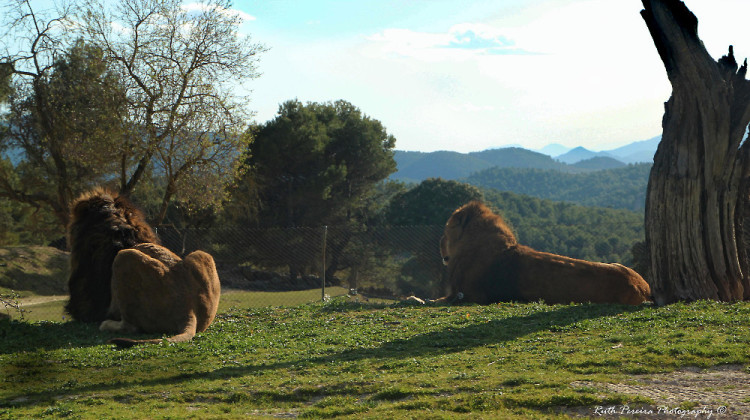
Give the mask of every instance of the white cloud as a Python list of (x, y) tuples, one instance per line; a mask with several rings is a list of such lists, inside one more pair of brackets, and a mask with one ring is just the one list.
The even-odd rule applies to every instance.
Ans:
[(434, 34), (417, 32), (406, 29), (391, 28), (367, 37), (379, 51), (388, 56), (410, 57), (430, 61), (439, 59), (443, 56), (439, 49), (449, 45), (451, 37), (447, 34)]
[(118, 34), (128, 34), (132, 32), (132, 30), (118, 22), (111, 22), (111, 27), (114, 32)]
[(586, 0), (551, 9), (523, 22), (515, 22), (511, 19), (457, 24), (440, 33), (420, 32), (402, 29), (388, 29), (369, 37), (360, 52), (360, 58), (369, 62), (358, 75), (377, 74), (386, 86), (397, 85), (403, 97), (415, 110), (408, 114), (415, 120), (408, 125), (399, 123), (405, 114), (393, 115), (394, 124), (389, 125), (391, 110), (384, 108), (380, 116), (387, 127), (392, 127), (399, 143), (397, 147), (410, 150), (421, 149), (479, 150), (506, 144), (519, 143), (538, 148), (552, 142), (588, 145), (622, 143), (651, 137), (660, 131), (661, 105), (669, 96), (668, 81), (641, 17), (638, 5), (602, 0)]
[(420, 32), (407, 29), (389, 28), (365, 38), (376, 50), (386, 55), (411, 58), (424, 61), (459, 60), (466, 60), (481, 55), (529, 54), (529, 51), (516, 47), (515, 43), (503, 34), (503, 30), (484, 23), (461, 23), (450, 27), (448, 31), (442, 33)]

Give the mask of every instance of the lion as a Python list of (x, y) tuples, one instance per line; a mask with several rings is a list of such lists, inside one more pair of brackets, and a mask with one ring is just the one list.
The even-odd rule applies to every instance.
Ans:
[[(150, 243), (144, 243), (119, 252), (113, 261), (112, 298), (109, 313), (111, 318), (101, 322), (100, 330), (124, 333), (162, 333), (177, 334), (165, 340), (173, 343), (190, 341), (199, 332), (205, 331), (215, 318), (220, 298), (220, 283), (213, 257), (202, 251), (194, 251), (182, 259), (165, 247)], [(161, 339), (136, 340), (125, 338), (115, 338), (108, 341), (122, 348), (138, 344), (161, 343)]]
[(642, 277), (633, 270), (622, 265), (592, 262), (538, 251), (518, 243), (512, 231), (500, 216), (478, 201), (472, 201), (456, 210), (447, 221), (440, 246), (441, 256), (447, 269), (450, 292), (436, 302), (449, 303), (459, 301), (487, 304), (505, 301), (519, 301), (526, 302), (542, 300), (546, 303), (611, 303), (637, 305), (650, 300), (651, 294), (650, 287)]
[(125, 197), (99, 187), (79, 196), (71, 205), (71, 221), (67, 229), (68, 246), (71, 251), (70, 258), (70, 274), (68, 282), (70, 297), (65, 307), (66, 312), (75, 320), (85, 322), (100, 322), (106, 319), (111, 297), (110, 285), (112, 274), (112, 264), (118, 252), (141, 243), (159, 243), (159, 239), (146, 221), (144, 214)]

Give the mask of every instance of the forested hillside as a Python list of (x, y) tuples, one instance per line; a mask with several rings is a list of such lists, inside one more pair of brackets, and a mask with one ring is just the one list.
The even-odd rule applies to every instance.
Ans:
[(622, 167), (626, 166), (626, 164), (616, 159), (609, 157), (598, 156), (588, 159), (582, 160), (573, 164), (578, 169), (595, 171), (598, 170), (613, 169)]
[(395, 151), (394, 157), (399, 171), (391, 175), (390, 179), (413, 183), (417, 183), (429, 178), (458, 179), (463, 178), (474, 172), (483, 170), (492, 167), (492, 163), (483, 160), (475, 156), (449, 151), (441, 151), (428, 153)]
[(631, 250), (634, 243), (643, 240), (643, 215), (632, 211), (581, 206), (569, 203), (557, 202), (489, 189), (482, 189), (486, 203), (496, 208), (513, 229), (520, 243), (542, 251), (555, 253), (588, 260), (606, 262), (619, 262), (626, 265), (632, 264)]
[(472, 185), (504, 191), (509, 191), (530, 196), (558, 201), (574, 202), (582, 205), (632, 210), (642, 212), (645, 207), (645, 197), (651, 164), (636, 164), (626, 166), (621, 168), (581, 173), (568, 173), (552, 170), (509, 168), (490, 168), (468, 176), (465, 181)]

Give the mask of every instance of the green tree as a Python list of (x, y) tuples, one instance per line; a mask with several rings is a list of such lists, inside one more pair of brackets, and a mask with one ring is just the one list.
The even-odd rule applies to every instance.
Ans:
[(54, 213), (62, 227), (67, 224), (69, 204), (78, 192), (92, 183), (102, 182), (115, 166), (110, 163), (116, 154), (116, 142), (122, 130), (123, 92), (117, 77), (110, 72), (104, 63), (101, 50), (79, 40), (66, 48), (59, 33), (61, 24), (68, 16), (64, 10), (57, 19), (46, 19), (36, 14), (26, 2), (20, 2), (19, 7), (28, 5), (28, 10), (17, 9), (18, 17), (11, 26), (23, 36), (19, 36), (20, 52), (14, 55), (8, 54), (0, 59), (4, 64), (2, 68), (11, 70), (12, 89), (6, 91), (7, 125), (0, 138), (0, 151), (8, 151), (19, 158), (14, 164), (0, 166), (0, 196)]
[[(397, 168), (393, 157), (394, 137), (388, 134), (380, 122), (365, 115), (356, 107), (345, 101), (303, 104), (295, 99), (282, 104), (276, 117), (253, 130), (254, 140), (247, 156), (248, 173), (240, 182), (234, 196), (235, 202), (256, 202), (253, 206), (242, 205), (243, 208), (256, 208), (249, 218), (239, 217), (238, 222), (251, 222), (263, 227), (302, 228), (335, 225), (338, 233), (329, 237), (327, 249), (328, 273), (361, 264), (363, 254), (355, 258), (352, 253), (346, 253), (345, 249), (359, 246), (354, 235), (367, 229), (366, 223), (377, 218), (379, 197), (392, 189), (381, 182)], [(292, 276), (307, 272), (315, 263), (297, 260), (288, 262)]]
[(12, 63), (8, 62), (0, 62), (0, 104), (4, 104), (8, 102), (8, 98), (12, 91), (12, 86), (11, 84), (13, 72), (13, 67)]
[(437, 178), (426, 179), (415, 187), (394, 196), (389, 205), (385, 216), (390, 225), (444, 225), (452, 213), (459, 207), (473, 200), (482, 200), (483, 196), (479, 189), (473, 186), (456, 181)]
[[(21, 202), (0, 196), (0, 246), (4, 246), (24, 244), (49, 244), (54, 241), (56, 246), (64, 246), (64, 241), (60, 241), (63, 236), (63, 231), (59, 221), (48, 207), (37, 207)], [(0, 158), (0, 173), (7, 173), (14, 174), (12, 162), (6, 158)], [(15, 178), (11, 181), (16, 185), (19, 179)]]
[(342, 100), (331, 103), (309, 103), (305, 105), (295, 99), (281, 104), (277, 117), (258, 128), (246, 162), (251, 169), (244, 182), (257, 184), (255, 190), (259, 204), (258, 223), (263, 226), (293, 227), (343, 224), (366, 217), (368, 200), (376, 191), (376, 186), (396, 169), (393, 157), (394, 137), (388, 134), (380, 122), (365, 115), (350, 103)]

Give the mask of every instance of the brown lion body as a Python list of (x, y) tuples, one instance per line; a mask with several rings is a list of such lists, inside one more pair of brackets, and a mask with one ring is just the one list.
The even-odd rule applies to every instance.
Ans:
[[(104, 331), (131, 333), (164, 333), (176, 335), (166, 340), (170, 342), (183, 342), (191, 340), (197, 332), (205, 331), (215, 318), (220, 298), (220, 283), (213, 258), (207, 253), (200, 251), (191, 252), (182, 260), (168, 249), (156, 244), (141, 244), (119, 252), (113, 263), (111, 317), (100, 324), (100, 329)], [(109, 341), (120, 346), (128, 346), (144, 343), (159, 343), (161, 339), (145, 340), (136, 340), (117, 338)]]
[(111, 298), (110, 282), (112, 275), (112, 264), (118, 252), (144, 242), (159, 243), (159, 240), (146, 221), (144, 214), (124, 197), (102, 188), (97, 188), (78, 197), (71, 206), (71, 221), (68, 227), (68, 244), (71, 251), (70, 263), (71, 269), (68, 283), (70, 298), (64, 309), (76, 320), (86, 322), (100, 322), (106, 318)]
[(538, 251), (518, 244), (516, 238), (501, 217), (479, 202), (471, 202), (455, 211), (446, 224), (444, 236), (441, 241), (441, 254), (447, 266), (450, 292), (438, 302), (453, 302), (462, 296), (463, 301), (486, 304), (504, 301), (543, 301), (549, 304), (579, 302), (632, 304), (636, 305), (650, 300), (650, 287), (640, 275), (633, 270), (618, 264), (596, 263)]

